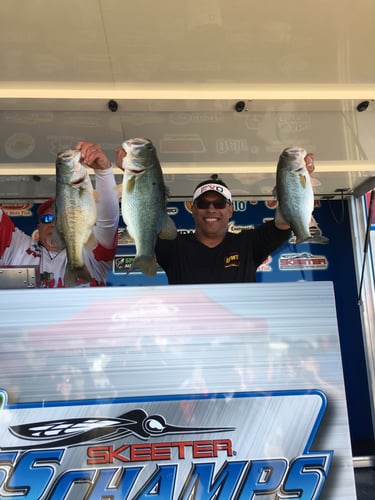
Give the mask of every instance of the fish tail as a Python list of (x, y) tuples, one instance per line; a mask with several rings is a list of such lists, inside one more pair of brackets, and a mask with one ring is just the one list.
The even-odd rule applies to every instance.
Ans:
[(154, 256), (150, 257), (148, 256), (144, 256), (140, 256), (135, 258), (132, 263), (128, 271), (128, 273), (137, 268), (140, 269), (143, 274), (147, 276), (152, 277), (156, 275), (157, 270), (157, 266), (156, 257)]
[(304, 242), (311, 243), (324, 244), (328, 244), (330, 240), (326, 237), (321, 234), (315, 234), (308, 236), (304, 237), (300, 237), (296, 239), (295, 244), (304, 243)]
[(298, 244), (311, 241), (311, 237), (307, 237), (305, 238), (297, 238), (294, 243), (297, 244)]
[(64, 287), (74, 287), (84, 282), (90, 282), (92, 278), (86, 266), (84, 265), (80, 268), (76, 268), (72, 269), (68, 266), (67, 266), (64, 277)]
[(313, 243), (324, 244), (328, 244), (330, 240), (326, 237), (322, 235), (313, 235), (309, 240), (309, 242)]

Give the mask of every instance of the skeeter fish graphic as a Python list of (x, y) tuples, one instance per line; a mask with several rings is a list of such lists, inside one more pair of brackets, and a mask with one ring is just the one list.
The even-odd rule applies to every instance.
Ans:
[[(163, 416), (157, 414), (149, 415), (142, 409), (136, 409), (123, 414), (117, 418), (77, 418), (28, 423), (9, 427), (10, 433), (16, 437), (23, 440), (32, 441), (38, 444), (17, 445), (17, 449), (35, 449), (47, 446), (54, 447), (111, 441), (130, 436), (134, 436), (143, 440), (147, 440), (151, 437), (156, 437), (170, 434), (216, 432), (234, 430), (234, 428), (188, 427), (169, 425)], [(14, 449), (3, 447), (1, 449)]]

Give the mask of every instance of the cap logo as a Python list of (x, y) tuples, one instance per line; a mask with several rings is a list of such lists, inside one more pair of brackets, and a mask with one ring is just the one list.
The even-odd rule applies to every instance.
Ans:
[(196, 189), (193, 195), (193, 201), (194, 201), (200, 196), (204, 193), (210, 191), (214, 191), (220, 194), (226, 198), (227, 200), (231, 201), (231, 193), (228, 188), (219, 184), (212, 183), (208, 183), (201, 186)]

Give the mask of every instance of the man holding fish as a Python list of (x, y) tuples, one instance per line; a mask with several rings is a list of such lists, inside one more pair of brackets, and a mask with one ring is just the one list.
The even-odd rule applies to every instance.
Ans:
[[(39, 219), (38, 228), (31, 237), (16, 228), (6, 213), (0, 209), (0, 265), (39, 265), (42, 287), (103, 286), (117, 246), (117, 231), (119, 215), (119, 206), (111, 164), (99, 145), (91, 142), (78, 142), (73, 150), (69, 150), (58, 154), (56, 162), (56, 194), (39, 207), (37, 212)], [(92, 187), (87, 168), (91, 167), (95, 173), (95, 193)]]
[(195, 224), (195, 232), (187, 234), (178, 233), (166, 210), (166, 191), (155, 148), (149, 139), (136, 138), (125, 141), (116, 151), (116, 165), (124, 170), (124, 181), (122, 189), (122, 216), (129, 233), (134, 238), (136, 254), (131, 270), (138, 267), (145, 275), (153, 276), (156, 272), (156, 262), (166, 271), (169, 284), (252, 282), (256, 281), (256, 270), (269, 255), (283, 244), (290, 236), (290, 227), (295, 230), (298, 241), (310, 240), (309, 225), (313, 208), (313, 195), (309, 174), (314, 170), (313, 155), (298, 147), (286, 148), (280, 156), (277, 168), (277, 183), (275, 193), (279, 201), (274, 220), (269, 221), (252, 230), (244, 230), (236, 234), (228, 232), (228, 225), (234, 210), (231, 192), (222, 180), (215, 176), (199, 184), (194, 191), (192, 202), (192, 214)]

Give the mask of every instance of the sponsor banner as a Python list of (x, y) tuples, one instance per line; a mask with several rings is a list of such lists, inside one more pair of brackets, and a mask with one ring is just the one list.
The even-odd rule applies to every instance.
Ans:
[(215, 500), (312, 498), (350, 500), (355, 498), (354, 475), (333, 287), (330, 282), (313, 282), (147, 287), (107, 287), (103, 289), (60, 289), (55, 294), (42, 289), (32, 291), (4, 290), (0, 301), (0, 327), (2, 343), (0, 353), (0, 388), (5, 392), (0, 414), (0, 498), (71, 499), (132, 499)]
[(334, 451), (314, 449), (314, 441), (326, 409), (326, 396), (321, 391), (287, 391), (270, 393), (243, 393), (160, 397), (6, 406), (1, 411), (0, 446), (0, 497), (7, 497), (49, 499), (59, 500), (83, 498), (90, 499), (114, 498), (129, 499), (199, 499), (212, 498), (226, 500), (237, 498), (307, 498), (311, 500), (319, 498), (330, 472)]
[(300, 269), (313, 270), (323, 270), (327, 269), (328, 265), (327, 258), (323, 255), (314, 255), (308, 252), (303, 252), (299, 253), (290, 253), (282, 254), (279, 258), (279, 270), (296, 270)]

